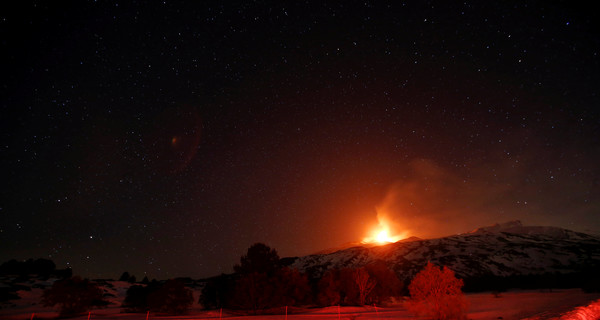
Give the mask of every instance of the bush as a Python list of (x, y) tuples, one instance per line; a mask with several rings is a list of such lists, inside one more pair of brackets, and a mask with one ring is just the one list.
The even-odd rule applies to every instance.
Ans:
[(230, 298), (233, 294), (235, 285), (235, 280), (234, 276), (222, 274), (222, 275), (209, 279), (202, 289), (199, 302), (204, 309), (217, 309), (227, 307), (229, 306)]
[[(153, 289), (151, 285), (146, 286), (138, 285), (131, 285), (128, 289), (124, 300), (122, 306), (125, 312), (145, 312), (149, 310), (148, 301), (148, 295)], [(157, 286), (154, 290), (158, 289)]]
[(76, 276), (68, 279), (58, 280), (53, 283), (52, 287), (43, 292), (42, 301), (42, 305), (52, 307), (56, 305), (60, 305), (60, 316), (74, 316), (85, 312), (95, 307), (105, 306), (108, 302), (103, 299), (103, 292), (96, 284), (86, 279), (82, 279)]
[(466, 315), (467, 303), (461, 290), (463, 283), (462, 279), (457, 279), (453, 271), (446, 267), (441, 268), (429, 263), (418, 273), (409, 285), (409, 290), (411, 298), (408, 303), (407, 308), (416, 314), (429, 316), (436, 320), (465, 319)]
[(177, 315), (186, 313), (191, 305), (193, 304), (193, 295), (191, 290), (185, 287), (185, 285), (183, 281), (175, 279), (171, 279), (166, 281), (159, 289), (150, 293), (148, 297), (148, 302), (151, 311), (167, 314)]
[(127, 290), (126, 297), (123, 303), (123, 309), (127, 312), (143, 312), (150, 311), (158, 313), (173, 315), (177, 315), (186, 313), (193, 302), (193, 295), (191, 290), (185, 287), (183, 281), (177, 280), (168, 280), (162, 285), (155, 281), (152, 282), (146, 286), (140, 285), (133, 285)]

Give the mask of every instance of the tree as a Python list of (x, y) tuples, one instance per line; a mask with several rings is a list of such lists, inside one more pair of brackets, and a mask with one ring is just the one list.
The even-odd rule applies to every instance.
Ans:
[[(127, 289), (125, 298), (122, 305), (123, 309), (127, 312), (145, 312), (150, 309), (148, 303), (148, 294), (154, 290), (150, 285), (146, 286), (138, 285), (132, 285)], [(155, 288), (155, 290), (159, 288)]]
[(296, 269), (284, 267), (278, 270), (270, 280), (274, 287), (272, 302), (274, 307), (279, 306), (295, 306), (307, 304), (311, 301), (311, 289), (309, 285), (307, 276), (301, 273)]
[(273, 299), (274, 286), (265, 273), (254, 272), (252, 273), (245, 274), (236, 282), (235, 291), (231, 302), (231, 306), (237, 309), (250, 310), (256, 315), (260, 312), (273, 306)]
[(444, 266), (443, 269), (434, 265), (429, 262), (414, 278), (409, 286), (409, 290), (411, 298), (408, 303), (407, 308), (415, 313), (420, 314), (427, 315), (437, 320), (462, 319), (466, 318), (467, 303), (461, 290), (463, 286), (463, 281), (456, 278), (454, 272), (450, 269)]
[(119, 279), (119, 281), (121, 281), (128, 282), (130, 278), (130, 274), (126, 271), (124, 272), (123, 272)]
[(0, 274), (5, 274), (25, 276), (30, 275), (38, 275), (46, 278), (55, 273), (56, 271), (56, 265), (52, 260), (40, 258), (35, 260), (31, 259), (24, 261), (18, 261), (14, 259), (8, 261), (3, 263), (0, 267)]
[(151, 311), (159, 313), (175, 315), (186, 313), (193, 302), (193, 298), (192, 291), (184, 286), (183, 281), (175, 279), (167, 280), (164, 284), (154, 281), (145, 286), (141, 285), (133, 285), (127, 290), (127, 294), (123, 304), (124, 310), (128, 312), (142, 312)]
[(370, 295), (370, 299), (375, 303), (382, 304), (391, 297), (397, 297), (401, 295), (403, 285), (394, 272), (388, 268), (385, 262), (381, 260), (378, 260), (365, 266), (366, 269), (372, 278), (374, 278), (377, 282), (373, 290)]
[(235, 278), (231, 275), (222, 274), (222, 275), (209, 279), (202, 289), (199, 302), (204, 309), (216, 309), (226, 307), (228, 307), (232, 296), (233, 296), (235, 285)]
[(135, 283), (136, 281), (136, 277), (133, 275), (131, 275), (126, 271), (120, 276), (119, 281), (129, 282), (130, 283)]
[(358, 268), (353, 271), (353, 278), (356, 285), (358, 289), (359, 296), (358, 301), (359, 305), (365, 305), (366, 299), (376, 285), (376, 280), (370, 277), (368, 271), (364, 268)]
[(344, 305), (360, 305), (360, 295), (358, 287), (355, 280), (355, 269), (349, 268), (344, 268), (342, 269), (332, 269), (325, 273), (319, 282), (318, 287), (319, 291), (317, 295), (317, 302), (322, 306), (341, 304)]
[(97, 284), (92, 282), (87, 279), (82, 279), (78, 276), (67, 279), (58, 280), (53, 283), (52, 287), (44, 291), (42, 297), (42, 305), (52, 307), (56, 305), (60, 305), (60, 316), (70, 316), (77, 315), (89, 310), (94, 307), (98, 307), (106, 305), (107, 301), (103, 300), (103, 293)]
[(358, 287), (354, 279), (354, 275), (355, 269), (351, 268), (344, 268), (339, 270), (339, 288), (341, 304), (346, 305), (359, 305), (360, 300)]
[(318, 290), (316, 299), (319, 306), (323, 307), (328, 306), (337, 305), (341, 303), (339, 276), (335, 274), (337, 270), (329, 270), (324, 274), (319, 281), (317, 286)]
[(280, 259), (277, 251), (262, 243), (256, 243), (249, 248), (246, 255), (242, 256), (240, 259), (240, 264), (234, 266), (234, 271), (241, 274), (248, 274), (256, 272), (271, 275), (279, 268), (279, 261)]
[[(203, 306), (208, 307), (214, 307), (215, 305), (227, 303), (232, 308), (251, 310), (255, 315), (266, 309), (277, 307), (307, 304), (311, 301), (311, 290), (306, 275), (301, 273), (297, 270), (282, 266), (277, 251), (261, 243), (256, 243), (249, 248), (246, 255), (240, 257), (240, 264), (234, 266), (237, 278), (232, 294), (226, 294), (232, 290), (229, 290), (227, 279), (215, 279), (214, 283), (209, 282), (203, 291)], [(223, 298), (229, 298), (226, 302)]]
[(151, 311), (167, 314), (177, 315), (186, 313), (189, 308), (193, 303), (193, 294), (191, 290), (185, 287), (184, 281), (177, 279), (172, 279), (166, 281), (159, 289), (149, 293), (148, 298), (148, 303)]

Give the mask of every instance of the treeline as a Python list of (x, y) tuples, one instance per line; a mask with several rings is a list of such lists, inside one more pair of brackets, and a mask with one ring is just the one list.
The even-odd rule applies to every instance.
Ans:
[(199, 303), (205, 308), (210, 309), (222, 308), (248, 310), (257, 313), (270, 309), (287, 306), (301, 306), (314, 305), (319, 306), (381, 304), (393, 297), (401, 296), (404, 285), (382, 260), (359, 268), (331, 269), (326, 272), (320, 277), (316, 277), (302, 273), (297, 270), (284, 266), (276, 251), (261, 243), (257, 243), (249, 248), (247, 254), (241, 257), (240, 264), (234, 266), (235, 273), (231, 275), (223, 275), (208, 279), (202, 291)]
[[(486, 276), (456, 279), (453, 272), (446, 268), (437, 268), (429, 263), (410, 283), (403, 283), (383, 261), (377, 261), (359, 268), (328, 269), (323, 273), (306, 274), (289, 267), (289, 259), (280, 259), (277, 251), (261, 243), (253, 244), (234, 267), (234, 274), (225, 274), (204, 280), (198, 303), (205, 309), (217, 309), (222, 308), (257, 314), (268, 312), (282, 312), (283, 307), (294, 307), (346, 305), (384, 305), (393, 298), (410, 294), (414, 309), (417, 313), (429, 308), (429, 300), (451, 299), (456, 308), (442, 312), (457, 312), (462, 314), (466, 310), (461, 304), (462, 298), (458, 297), (461, 287), (466, 292), (494, 291), (499, 293), (513, 288), (526, 289), (582, 288), (586, 292), (600, 292), (600, 279), (597, 266), (589, 266), (577, 273), (561, 274), (518, 275), (506, 277)], [(42, 304), (46, 306), (59, 306), (61, 316), (76, 315), (95, 307), (102, 307), (108, 304), (106, 293), (99, 283), (71, 276), (70, 269), (57, 271), (53, 262), (45, 259), (30, 260), (20, 262), (13, 260), (3, 263), (0, 267), (0, 275), (36, 276), (41, 277), (58, 276), (59, 280), (43, 292)], [(125, 271), (118, 280), (132, 283), (121, 306), (124, 312), (151, 312), (161, 314), (184, 314), (194, 303), (191, 286), (198, 283), (189, 278), (180, 278), (159, 282), (145, 278), (139, 284), (134, 276)], [(9, 291), (0, 290), (0, 300), (19, 299), (15, 291), (20, 288), (8, 286)], [(443, 283), (456, 292), (450, 296), (434, 297)], [(418, 299), (414, 293), (433, 292)]]
[(18, 261), (13, 259), (0, 264), (0, 275), (5, 276), (17, 276), (23, 278), (34, 275), (43, 278), (55, 277), (58, 278), (68, 278), (72, 276), (72, 271), (70, 268), (62, 269), (56, 269), (56, 265), (52, 260), (46, 259), (29, 259), (25, 261)]

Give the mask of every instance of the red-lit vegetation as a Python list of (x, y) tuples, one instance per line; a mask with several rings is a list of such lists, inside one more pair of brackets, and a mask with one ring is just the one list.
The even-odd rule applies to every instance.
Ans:
[[(456, 278), (453, 271), (445, 267), (440, 268), (430, 263), (414, 277), (406, 290), (384, 261), (379, 260), (358, 268), (329, 269), (322, 274), (314, 269), (305, 274), (289, 267), (291, 259), (280, 259), (276, 251), (263, 244), (254, 244), (235, 267), (236, 273), (216, 277), (206, 280), (195, 281), (189, 278), (182, 278), (162, 282), (145, 280), (132, 285), (126, 283), (135, 278), (126, 271), (117, 282), (99, 280), (94, 282), (76, 277), (56, 281), (42, 293), (42, 306), (59, 306), (59, 317), (76, 316), (94, 308), (106, 306), (110, 302), (109, 309), (94, 312), (111, 315), (120, 304), (121, 312), (149, 312), (154, 315), (179, 315), (188, 313), (193, 305), (192, 288), (202, 288), (199, 304), (189, 317), (193, 317), (199, 312), (198, 308), (209, 309), (223, 309), (216, 312), (231, 315), (264, 314), (303, 314), (317, 306), (321, 307), (336, 306), (336, 310), (359, 310), (375, 313), (380, 306), (387, 310), (402, 310), (401, 318), (410, 316), (409, 311), (433, 319), (465, 319), (467, 302), (462, 292), (463, 280)], [(590, 286), (584, 292), (597, 291), (594, 279), (596, 273), (591, 270), (587, 273), (568, 275), (553, 274), (490, 278), (470, 278), (471, 289), (503, 291), (507, 288), (558, 288), (575, 283), (580, 286), (584, 278)], [(30, 293), (20, 297), (16, 292), (25, 288), (22, 284), (25, 278), (6, 266), (15, 264), (11, 262), (3, 267), (6, 279), (14, 279), (13, 286), (0, 292), (4, 292), (5, 300), (30, 299)], [(481, 296), (469, 296), (474, 309), (485, 310), (490, 307), (480, 308)], [(576, 314), (593, 312), (597, 313), (598, 303), (577, 310)], [(565, 301), (561, 310), (571, 310), (578, 305)], [(412, 296), (406, 303), (399, 303), (397, 298), (408, 293)], [(128, 288), (125, 299), (117, 301), (110, 298), (119, 296)], [(493, 298), (504, 303), (505, 295), (495, 294)], [(527, 309), (539, 310), (539, 304)], [(214, 315), (214, 311), (207, 310), (201, 312)], [(37, 276), (37, 280), (46, 281), (44, 276)], [(351, 306), (371, 306), (357, 309)], [(516, 281), (520, 286), (513, 286)], [(501, 282), (503, 287), (496, 287)], [(508, 316), (513, 313), (503, 313)]]
[(462, 319), (466, 318), (467, 303), (461, 290), (463, 284), (462, 280), (456, 278), (453, 271), (446, 267), (441, 268), (429, 263), (416, 275), (408, 287), (409, 289), (411, 298), (407, 304), (407, 308), (420, 315), (425, 315), (437, 320)]
[(103, 298), (103, 293), (97, 284), (85, 279), (76, 276), (74, 277), (55, 281), (52, 286), (44, 292), (41, 301), (42, 305), (52, 307), (56, 305), (60, 306), (60, 316), (74, 316), (85, 312), (95, 307), (101, 307), (106, 305), (106, 302)]
[(173, 314), (171, 315), (185, 314), (189, 308), (193, 303), (193, 298), (192, 291), (186, 287), (183, 281), (176, 279), (171, 279), (161, 284), (155, 280), (147, 285), (132, 285), (127, 291), (127, 295), (123, 303), (123, 309), (128, 312), (145, 312), (150, 311), (161, 314)]
[(394, 273), (388, 269), (384, 262), (379, 261), (358, 269), (333, 269), (326, 272), (320, 277), (313, 277), (282, 265), (276, 251), (263, 244), (258, 243), (248, 248), (248, 253), (241, 258), (240, 264), (235, 266), (236, 274), (232, 275), (223, 275), (210, 279), (204, 287), (199, 302), (206, 309), (225, 308), (247, 310), (255, 314), (287, 306), (317, 306), (379, 304), (384, 303), (391, 298), (400, 294), (402, 285)]

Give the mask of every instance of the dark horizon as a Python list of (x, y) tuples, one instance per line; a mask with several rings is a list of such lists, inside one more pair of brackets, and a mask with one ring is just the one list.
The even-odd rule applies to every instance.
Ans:
[(118, 278), (125, 270), (139, 278), (164, 279), (182, 276), (202, 278), (230, 272), (249, 246), (260, 241), (277, 250), (281, 257), (305, 255), (370, 236), (383, 218), (392, 233), (424, 238), (444, 236), (518, 219), (527, 225), (555, 226), (591, 234), (600, 234), (600, 97), (599, 28), (590, 5), (528, 1), (520, 3), (367, 3), (324, 2), (316, 4), (204, 4), (87, 2), (65, 5), (27, 1), (1, 11), (5, 57), (2, 103), (2, 174), (4, 185), (0, 206), (0, 260), (50, 258), (61, 268), (71, 266), (76, 274), (92, 278)]

